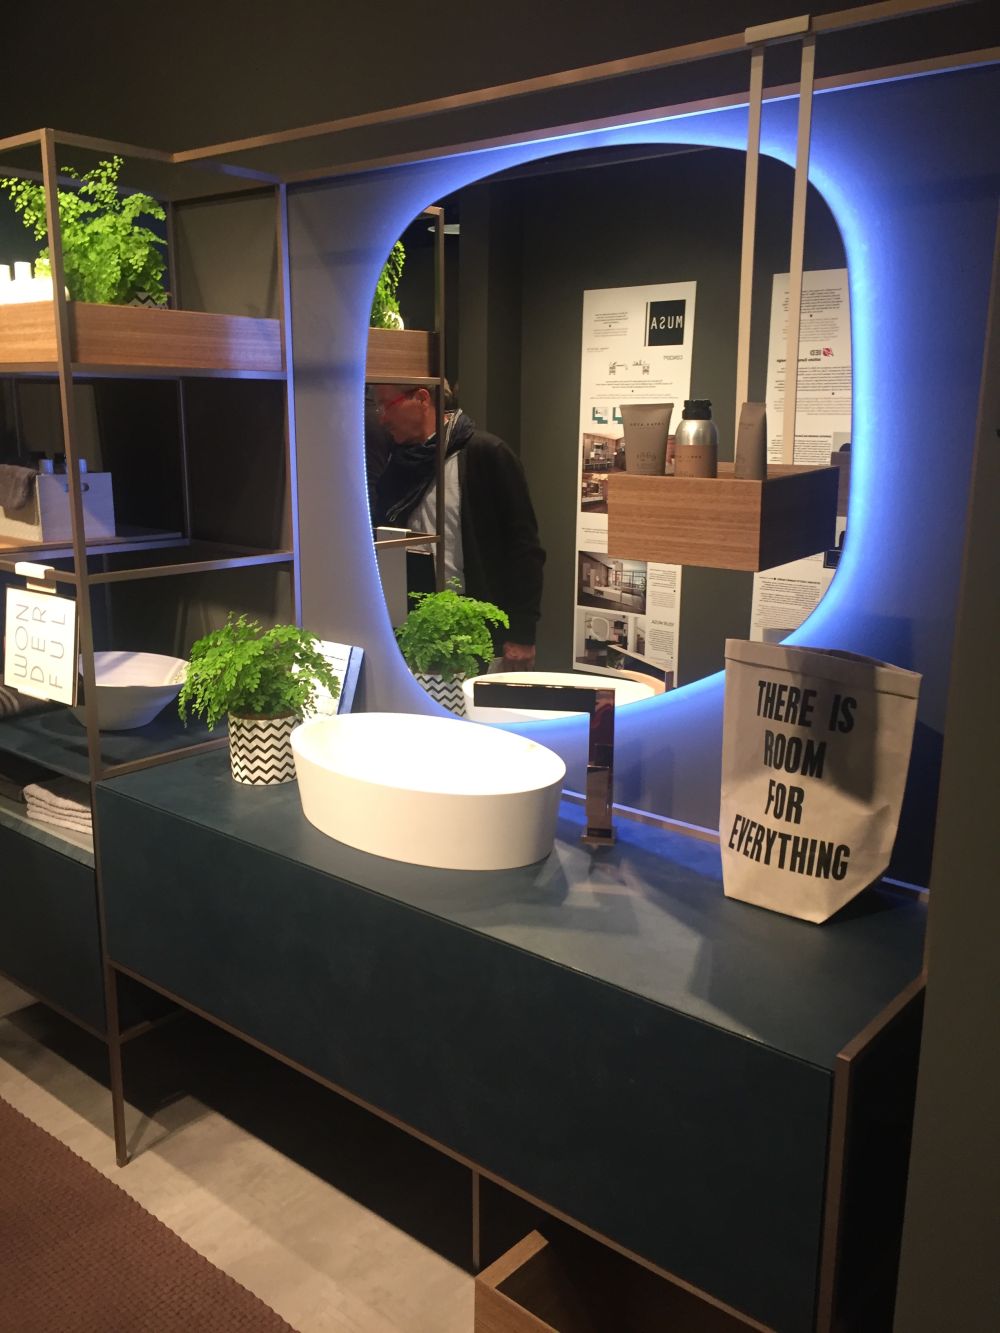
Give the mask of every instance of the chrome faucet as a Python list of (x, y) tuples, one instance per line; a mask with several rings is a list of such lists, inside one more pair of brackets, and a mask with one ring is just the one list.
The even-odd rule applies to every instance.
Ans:
[(585, 806), (586, 828), (581, 840), (591, 845), (610, 845), (615, 841), (612, 823), (613, 803), (614, 733), (615, 694), (611, 688), (484, 680), (474, 683), (473, 692), (475, 706), (581, 712), (589, 715), (589, 740)]

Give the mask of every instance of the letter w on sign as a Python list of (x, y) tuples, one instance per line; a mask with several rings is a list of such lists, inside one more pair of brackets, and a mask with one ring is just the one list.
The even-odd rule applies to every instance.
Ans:
[(4, 658), (4, 684), (34, 697), (66, 704), (75, 704), (78, 684), (78, 666), (76, 602), (50, 594), (9, 586), (6, 601), (5, 636), (7, 651)]

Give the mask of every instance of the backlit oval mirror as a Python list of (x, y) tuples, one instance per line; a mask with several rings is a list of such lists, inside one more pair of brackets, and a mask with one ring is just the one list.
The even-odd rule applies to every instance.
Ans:
[[(832, 580), (845, 528), (851, 423), (851, 335), (844, 247), (830, 209), (811, 185), (807, 216), (795, 464), (840, 467), (836, 537), (822, 534), (812, 555), (762, 571), (659, 563), (642, 552), (608, 554), (608, 480), (624, 467), (622, 403), (673, 402), (669, 433), (673, 437), (686, 399), (711, 400), (720, 464), (732, 463), (736, 428), (735, 380), (745, 154), (727, 149), (641, 145), (559, 155), (484, 179), (441, 201), (445, 227), (443, 281), (447, 373), (465, 417), (505, 441), (520, 459), (547, 555), (537, 630), (537, 670), (645, 675), (669, 690), (720, 670), (726, 637), (779, 640), (805, 620)], [(782, 162), (761, 158), (753, 300), (750, 397), (768, 406), (768, 441), (773, 460), (779, 458), (784, 374), (784, 308), (789, 264), (793, 171)], [(402, 235), (406, 261), (397, 292), (407, 330), (434, 328), (436, 222), (423, 214)], [(380, 420), (368, 414), (369, 480), (374, 483), (396, 447), (383, 428), (391, 410)], [(385, 403), (401, 390), (369, 387)]]

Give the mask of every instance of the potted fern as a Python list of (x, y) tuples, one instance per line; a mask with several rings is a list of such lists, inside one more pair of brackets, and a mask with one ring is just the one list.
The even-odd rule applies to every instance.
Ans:
[(392, 374), (419, 375), (432, 375), (432, 335), (423, 330), (406, 330), (400, 310), (398, 291), (405, 260), (405, 251), (401, 242), (396, 241), (379, 275), (371, 305), (367, 351), (369, 379), (378, 380)]
[(453, 579), (449, 587), (440, 592), (410, 594), (414, 607), (395, 634), (404, 659), (417, 680), (435, 700), (459, 716), (465, 715), (462, 681), (465, 677), (481, 673), (495, 654), (490, 626), (510, 626), (506, 613), (493, 603), (464, 596), (457, 591), (458, 581)]
[(231, 769), (234, 780), (251, 785), (270, 785), (294, 780), (296, 771), (289, 737), (296, 723), (314, 707), (319, 691), (324, 689), (337, 699), (341, 686), (315, 635), (294, 625), (279, 625), (265, 631), (256, 620), (230, 613), (224, 626), (199, 639), (192, 647), (186, 678), (178, 699), (179, 714), (186, 724), (188, 713), (204, 718), (210, 730), (228, 715)]
[(405, 250), (401, 242), (397, 241), (392, 248), (380, 274), (373, 299), (370, 317), (370, 327), (378, 329), (403, 330), (404, 325), (400, 311), (397, 293), (405, 260)]
[[(165, 305), (168, 297), (162, 280), (166, 268), (163, 238), (139, 221), (144, 217), (163, 222), (166, 215), (160, 204), (146, 193), (122, 193), (117, 182), (124, 159), (118, 156), (102, 161), (81, 176), (71, 168), (63, 168), (61, 174), (80, 183), (75, 188), (58, 190), (59, 214), (66, 285), (73, 301), (107, 304)], [(36, 241), (48, 236), (44, 188), (32, 180), (9, 177), (0, 179), (0, 184)], [(35, 264), (35, 276), (51, 276), (49, 249), (43, 247)]]

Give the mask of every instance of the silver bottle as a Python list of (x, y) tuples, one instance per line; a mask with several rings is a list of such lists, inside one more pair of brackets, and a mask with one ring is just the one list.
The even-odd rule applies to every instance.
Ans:
[(675, 437), (675, 477), (716, 477), (718, 440), (717, 429), (711, 417), (711, 402), (707, 400), (686, 400), (682, 417), (676, 428)]

